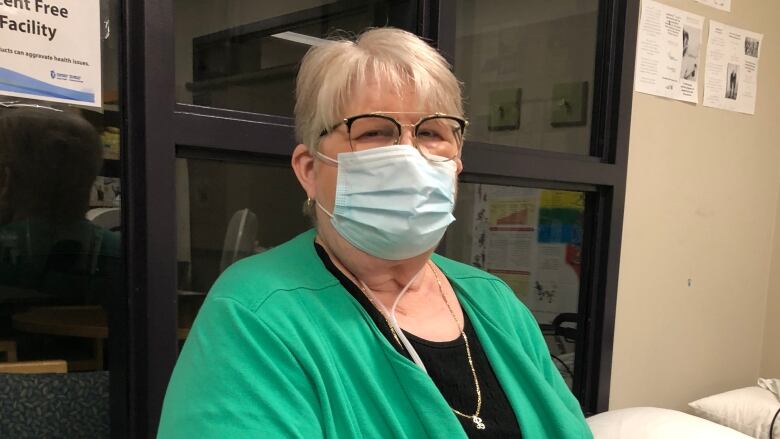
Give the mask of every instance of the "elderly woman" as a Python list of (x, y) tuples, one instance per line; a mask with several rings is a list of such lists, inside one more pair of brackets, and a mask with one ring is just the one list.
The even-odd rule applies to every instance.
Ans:
[(292, 166), (308, 197), (306, 205), (316, 227), (263, 254), (239, 261), (220, 277), (202, 308), (179, 359), (166, 395), (159, 437), (238, 437), (437, 438), (478, 437), (591, 438), (580, 408), (551, 361), (536, 321), (504, 282), (486, 273), (432, 253), (452, 220), (465, 126), (459, 84), (443, 57), (416, 36), (400, 30), (385, 28), (364, 32), (356, 42), (340, 40), (313, 47), (303, 59), (297, 83), (296, 126), (300, 143), (292, 154)]

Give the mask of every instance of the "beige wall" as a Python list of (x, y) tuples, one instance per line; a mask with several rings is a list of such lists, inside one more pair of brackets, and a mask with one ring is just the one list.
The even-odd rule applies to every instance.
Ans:
[[(764, 340), (763, 353), (761, 367), (761, 377), (776, 377), (780, 378), (780, 199), (779, 197), (774, 233), (774, 250), (771, 268), (769, 286), (769, 296), (767, 301), (766, 320), (764, 335)], [(780, 138), (775, 141), (780, 144)]]
[[(742, 0), (734, 2), (730, 14), (686, 0), (664, 0), (668, 4), (726, 23), (764, 33), (759, 70), (759, 93), (755, 117), (634, 93), (623, 237), (617, 307), (610, 408), (633, 406), (657, 406), (682, 409), (687, 402), (705, 395), (755, 383), (763, 360), (765, 371), (771, 366), (777, 376), (777, 322), (772, 333), (765, 334), (767, 298), (773, 304), (777, 321), (780, 283), (780, 262), (775, 260), (771, 292), (769, 287), (776, 226), (780, 169), (780, 2), (765, 0)], [(775, 336), (774, 344), (764, 336)]]

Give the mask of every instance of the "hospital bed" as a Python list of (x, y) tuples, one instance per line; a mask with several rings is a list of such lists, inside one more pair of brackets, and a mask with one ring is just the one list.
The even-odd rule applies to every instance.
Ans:
[(609, 411), (588, 418), (587, 421), (596, 439), (745, 439), (749, 438), (768, 439), (780, 439), (780, 379), (758, 379), (758, 385), (734, 390), (703, 398), (689, 404), (692, 415), (680, 411), (651, 407), (636, 407)]

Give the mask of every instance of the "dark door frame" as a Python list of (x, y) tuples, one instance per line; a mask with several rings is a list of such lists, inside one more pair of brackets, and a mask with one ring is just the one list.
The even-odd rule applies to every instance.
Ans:
[[(119, 307), (118, 321), (126, 323), (126, 329), (119, 329), (109, 343), (126, 356), (126, 364), (112, 368), (112, 413), (112, 432), (118, 437), (155, 437), (165, 390), (177, 356), (176, 323), (175, 162), (177, 145), (280, 157), (289, 156), (293, 145), (293, 119), (175, 103), (174, 8), (173, 1), (137, 0), (124, 2), (122, 59), (123, 169), (127, 306)], [(623, 212), (639, 0), (602, 0), (599, 15), (599, 38), (594, 89), (592, 156), (585, 157), (470, 142), (464, 150), (470, 179), (566, 188), (583, 185), (596, 188), (591, 194), (595, 208), (590, 223), (592, 276), (583, 279), (584, 288), (592, 292), (581, 306), (588, 311), (582, 322), (584, 342), (591, 348), (583, 363), (588, 376), (579, 376), (582, 406), (587, 413), (603, 412), (608, 406), (620, 246)], [(450, 0), (421, 0), (418, 33), (433, 40), (448, 57), (454, 53), (454, 3)]]
[(124, 2), (123, 100), (123, 143), (125, 152), (124, 219), (128, 301), (128, 313), (125, 321), (129, 329), (127, 340), (127, 409), (124, 436), (139, 437), (155, 437), (165, 390), (177, 356), (178, 347), (176, 337), (176, 292), (175, 193), (174, 189), (175, 159), (173, 130), (175, 73), (174, 66), (173, 1), (128, 0)]

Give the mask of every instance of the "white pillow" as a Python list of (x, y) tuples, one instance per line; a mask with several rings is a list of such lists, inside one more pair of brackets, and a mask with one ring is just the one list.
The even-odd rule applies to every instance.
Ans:
[[(758, 387), (747, 387), (700, 399), (688, 404), (693, 410), (693, 414), (732, 428), (759, 439), (769, 439), (770, 426), (775, 415), (780, 408), (780, 402), (772, 392)], [(780, 439), (780, 418), (775, 423), (773, 435), (775, 439)]]
[(605, 412), (588, 418), (587, 421), (596, 439), (742, 439), (751, 439), (737, 431), (682, 412), (667, 409), (648, 407), (636, 407)]

